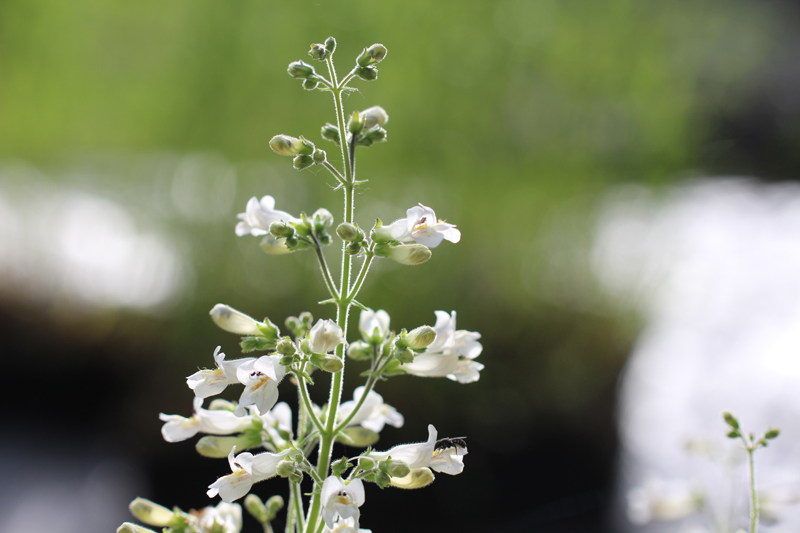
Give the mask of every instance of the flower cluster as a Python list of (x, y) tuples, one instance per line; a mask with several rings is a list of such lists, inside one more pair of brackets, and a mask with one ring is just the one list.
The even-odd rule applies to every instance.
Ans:
[[(350, 73), (340, 78), (333, 72), (334, 38), (312, 45), (309, 56), (328, 65), (328, 79), (302, 60), (291, 63), (287, 72), (309, 90), (322, 90), (334, 96), (337, 124), (325, 123), (321, 137), (340, 149), (343, 165), (341, 170), (329, 162), (326, 152), (302, 136), (277, 135), (269, 142), (273, 152), (293, 158), (293, 167), (299, 171), (315, 164), (330, 172), (345, 195), (343, 221), (331, 232), (335, 217), (325, 208), (296, 216), (277, 209), (274, 197), (250, 198), (234, 229), (237, 236), (258, 236), (262, 250), (273, 256), (312, 249), (330, 297), (321, 303), (335, 305), (335, 319), (314, 319), (309, 311), (285, 319), (286, 334), (268, 318), (258, 320), (227, 305), (218, 303), (210, 310), (211, 319), (224, 331), (238, 335), (242, 354), (256, 354), (228, 359), (218, 346), (213, 354), (213, 366), (190, 374), (185, 381), (194, 395), (192, 416), (161, 414), (163, 439), (171, 443), (203, 435), (194, 446), (204, 456), (228, 459), (229, 471), (208, 485), (207, 496), (222, 498), (221, 504), (196, 512), (172, 511), (140, 498), (131, 503), (131, 512), (145, 524), (164, 528), (167, 533), (237, 533), (241, 528), (241, 507), (231, 502), (244, 498), (245, 509), (268, 531), (284, 500), (277, 495), (264, 502), (251, 491), (256, 483), (278, 477), (289, 481), (286, 531), (355, 533), (367, 531), (359, 527), (368, 484), (414, 490), (434, 482), (435, 473), (461, 474), (467, 449), (465, 437), (439, 439), (436, 428), (429, 423), (427, 441), (395, 446), (381, 452), (373, 449), (386, 425), (401, 428), (406, 419), (374, 389), (382, 381), (397, 376), (445, 377), (463, 384), (478, 381), (483, 365), (475, 360), (481, 353), (480, 333), (456, 329), (456, 312), (435, 311), (436, 323), (394, 330), (386, 310), (374, 311), (357, 300), (373, 262), (385, 258), (407, 265), (423, 264), (443, 241), (458, 243), (462, 235), (455, 225), (438, 218), (433, 209), (421, 204), (406, 210), (406, 216), (384, 226), (379, 218), (368, 232), (355, 222), (355, 168), (355, 150), (387, 140), (388, 113), (379, 105), (351, 113), (346, 121), (341, 97), (351, 79), (374, 80), (387, 49), (378, 43), (363, 49)], [(343, 370), (346, 364), (364, 365), (365, 382), (353, 390), (351, 400), (343, 401)], [(325, 249), (336, 237), (341, 238), (341, 270), (338, 284), (328, 266)], [(281, 384), (288, 381), (297, 390), (299, 401), (296, 420), (288, 404), (279, 401)], [(322, 375), (330, 379), (327, 404), (313, 403), (309, 390)], [(359, 338), (349, 343), (346, 337), (350, 312), (354, 306), (360, 308)], [(363, 449), (360, 454), (332, 461), (334, 444)], [(230, 387), (241, 387), (237, 402), (216, 398)], [(300, 484), (308, 477), (314, 485), (307, 502)], [(119, 531), (150, 531), (143, 527), (125, 523)]]

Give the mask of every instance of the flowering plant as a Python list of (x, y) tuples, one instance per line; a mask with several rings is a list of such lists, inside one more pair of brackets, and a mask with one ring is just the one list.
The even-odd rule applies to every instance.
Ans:
[[(210, 312), (212, 320), (224, 330), (241, 336), (241, 351), (261, 355), (228, 360), (219, 347), (213, 352), (214, 366), (186, 377), (195, 397), (192, 417), (161, 414), (162, 434), (168, 442), (182, 441), (204, 432), (195, 447), (201, 455), (228, 459), (230, 471), (209, 485), (207, 495), (224, 500), (216, 506), (188, 513), (178, 509), (171, 510), (139, 497), (131, 503), (131, 511), (142, 522), (171, 533), (238, 533), (242, 526), (241, 506), (232, 502), (243, 498), (246, 509), (269, 532), (285, 501), (278, 495), (264, 501), (251, 492), (254, 484), (277, 476), (289, 481), (285, 532), (303, 533), (368, 531), (360, 528), (361, 508), (365, 501), (365, 482), (384, 487), (421, 488), (434, 481), (434, 471), (454, 475), (462, 472), (467, 448), (464, 437), (438, 439), (437, 429), (430, 424), (425, 442), (397, 445), (383, 452), (372, 450), (386, 424), (401, 428), (405, 419), (374, 390), (378, 382), (400, 374), (448, 378), (463, 384), (478, 381), (483, 365), (474, 360), (482, 352), (479, 333), (456, 329), (456, 312), (435, 311), (436, 323), (410, 329), (392, 330), (390, 315), (384, 310), (374, 311), (357, 300), (373, 261), (385, 257), (409, 266), (426, 262), (443, 239), (456, 244), (462, 235), (455, 225), (439, 219), (433, 209), (421, 204), (408, 209), (405, 216), (385, 226), (379, 219), (368, 233), (355, 222), (354, 190), (364, 181), (356, 180), (356, 148), (386, 141), (388, 114), (379, 105), (345, 116), (342, 98), (352, 80), (375, 80), (387, 49), (379, 43), (363, 49), (350, 73), (339, 79), (332, 61), (337, 42), (330, 36), (324, 43), (311, 45), (309, 56), (327, 65), (327, 79), (304, 61), (291, 62), (287, 71), (307, 89), (328, 92), (333, 96), (337, 124), (325, 123), (320, 136), (338, 146), (342, 160), (341, 170), (329, 161), (326, 153), (306, 138), (276, 135), (269, 145), (278, 154), (293, 157), (293, 167), (300, 170), (317, 164), (332, 174), (344, 196), (343, 220), (334, 231), (342, 242), (339, 281), (335, 281), (322, 248), (332, 243), (333, 214), (323, 208), (296, 216), (277, 209), (274, 197), (251, 198), (234, 231), (239, 236), (257, 236), (265, 253), (279, 255), (310, 249), (315, 255), (330, 297), (321, 303), (335, 306), (335, 319), (319, 319), (315, 324), (309, 312), (285, 319), (288, 337), (269, 318), (259, 321), (227, 305), (217, 304)], [(352, 400), (342, 402), (344, 370), (350, 359), (368, 364), (365, 383), (354, 390)], [(327, 405), (313, 404), (308, 391), (319, 378), (314, 371), (331, 374)], [(298, 388), (299, 402), (297, 420), (293, 420), (292, 409), (279, 399), (279, 387), (285, 380)], [(338, 442), (365, 449), (361, 454), (332, 462), (333, 445)], [(215, 398), (203, 409), (205, 399), (217, 395), (230, 386), (244, 386), (237, 403)], [(360, 308), (359, 340), (346, 340), (351, 308)], [(127, 522), (117, 531), (136, 532), (152, 530)], [(310, 501), (304, 500), (301, 484), (310, 479)]]

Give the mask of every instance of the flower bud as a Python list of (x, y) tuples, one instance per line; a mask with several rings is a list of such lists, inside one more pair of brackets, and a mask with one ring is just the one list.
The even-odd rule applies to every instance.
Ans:
[(261, 335), (261, 331), (258, 327), (259, 323), (255, 319), (228, 306), (223, 304), (216, 304), (210, 312), (211, 317), (215, 324), (225, 331), (242, 335)]
[(292, 340), (288, 337), (285, 337), (279, 341), (276, 346), (276, 351), (282, 355), (294, 355), (296, 352), (296, 348)]
[(417, 265), (423, 263), (429, 259), (432, 255), (431, 251), (426, 246), (419, 244), (403, 244), (399, 245), (379, 244), (375, 248), (375, 254), (383, 257), (387, 257), (402, 264), (411, 265)]
[(143, 527), (129, 522), (126, 522), (117, 528), (117, 533), (156, 533), (156, 532), (148, 528)]
[(284, 499), (279, 495), (275, 495), (267, 499), (266, 506), (271, 516), (275, 516), (284, 506)]
[(410, 474), (411, 470), (405, 462), (397, 460), (390, 460), (382, 462), (379, 466), (380, 470), (388, 474), (393, 478), (402, 478)]
[(324, 61), (330, 53), (327, 49), (324, 44), (312, 44), (308, 54), (312, 58), (320, 61)]
[(733, 414), (728, 411), (724, 411), (722, 414), (725, 421), (731, 428), (739, 430), (739, 421), (735, 418)]
[(407, 348), (400, 350), (396, 350), (393, 355), (394, 355), (396, 359), (402, 363), (412, 363), (414, 360), (415, 352), (409, 348)]
[(312, 216), (316, 232), (321, 231), (328, 227), (332, 226), (334, 219), (333, 215), (327, 209), (323, 208), (318, 208)]
[(349, 255), (355, 255), (359, 254), (364, 246), (364, 242), (358, 241), (359, 242), (353, 241), (355, 242), (350, 242), (347, 246), (345, 250)]
[(232, 402), (219, 398), (218, 398), (211, 401), (208, 408), (210, 410), (218, 410), (229, 411), (234, 412), (237, 406)]
[(281, 238), (293, 236), (295, 232), (295, 228), (291, 225), (282, 220), (281, 220), (270, 223), (269, 230), (270, 234), (277, 238)]
[(319, 84), (317, 80), (314, 78), (308, 78), (303, 81), (303, 88), (306, 90), (313, 90), (317, 88)]
[(388, 487), (391, 483), (391, 477), (384, 472), (379, 470), (374, 472), (374, 476), (375, 482), (382, 488)]
[(336, 231), (338, 236), (344, 241), (349, 242), (363, 239), (363, 234), (354, 224), (343, 222), (338, 226)]
[(301, 170), (311, 166), (314, 164), (314, 160), (312, 156), (308, 155), (297, 155), (293, 161), (293, 167), (298, 170)]
[(293, 78), (300, 79), (305, 79), (315, 74), (314, 67), (300, 60), (290, 63), (287, 71)]
[(356, 360), (361, 360), (368, 359), (374, 355), (373, 348), (367, 343), (363, 341), (359, 340), (350, 344), (348, 348), (348, 356)]
[(295, 156), (299, 154), (308, 155), (313, 152), (313, 145), (309, 146), (300, 139), (282, 134), (274, 136), (270, 141), (269, 144), (272, 150), (280, 155), (289, 156)]
[(313, 159), (315, 164), (322, 164), (326, 162), (326, 157), (327, 155), (325, 151), (320, 149), (316, 149), (313, 154)]
[(332, 473), (338, 477), (341, 477), (351, 466), (345, 457), (335, 461), (331, 465), (331, 469)]
[(208, 435), (204, 436), (198, 440), (195, 446), (198, 453), (204, 457), (217, 458), (226, 458), (235, 445), (237, 450), (242, 451), (260, 445), (262, 442), (260, 436), (252, 432), (241, 434), (237, 436), (212, 436)]
[(310, 326), (313, 321), (313, 316), (310, 312), (304, 311), (305, 312), (301, 312), (298, 318), (302, 324), (302, 325), (306, 327)]
[(340, 143), (340, 133), (338, 127), (327, 122), (321, 129), (321, 134), (322, 138), (335, 143), (338, 144)]
[(323, 371), (331, 373), (335, 373), (339, 371), (343, 368), (344, 364), (342, 360), (338, 356), (331, 354), (327, 354), (323, 357), (318, 357), (317, 360), (312, 359), (313, 362)]
[(296, 471), (296, 466), (294, 462), (289, 460), (281, 460), (278, 464), (276, 468), (277, 475), (283, 478), (288, 477)]
[(336, 48), (336, 42), (335, 37), (331, 36), (326, 39), (324, 44), (329, 53), (329, 54), (333, 54)]
[(396, 341), (397, 346), (410, 348), (413, 350), (423, 350), (433, 342), (436, 338), (436, 331), (432, 327), (425, 325), (414, 329), (410, 333), (406, 334), (401, 333), (400, 337)]
[(385, 142), (387, 138), (387, 134), (386, 130), (379, 126), (375, 126), (365, 132), (361, 139), (362, 143), (368, 146), (374, 143)]
[(360, 78), (366, 81), (373, 81), (377, 79), (378, 75), (378, 71), (373, 67), (358, 67), (356, 70), (356, 75)]
[(333, 351), (337, 346), (345, 342), (341, 328), (329, 318), (328, 320), (319, 320), (309, 332), (310, 349), (313, 353), (322, 354)]
[(249, 513), (258, 521), (262, 524), (269, 521), (269, 513), (266, 507), (262, 501), (257, 495), (250, 493), (244, 498), (244, 506)]
[(369, 129), (377, 125), (382, 126), (388, 122), (389, 117), (385, 110), (380, 106), (373, 106), (360, 112), (365, 118), (365, 128)]
[(380, 438), (378, 433), (372, 430), (359, 426), (350, 426), (341, 431), (342, 433), (347, 436), (340, 441), (350, 446), (359, 447), (366, 447), (375, 444)]
[(765, 434), (764, 438), (770, 440), (774, 439), (778, 437), (780, 433), (780, 429), (776, 427), (772, 427), (768, 429), (768, 430)]
[(364, 49), (357, 59), (358, 66), (365, 67), (378, 63), (384, 59), (387, 53), (387, 49), (382, 44), (376, 43), (367, 48)]
[(391, 485), (398, 488), (409, 489), (415, 489), (424, 487), (433, 482), (435, 478), (432, 472), (429, 468), (424, 467), (412, 469), (408, 475), (401, 478), (392, 478), (390, 482)]
[(363, 456), (358, 458), (358, 467), (363, 470), (370, 470), (375, 468), (376, 464), (375, 460), (369, 457)]
[(137, 519), (146, 524), (156, 526), (166, 526), (170, 525), (175, 517), (175, 513), (171, 510), (146, 499), (137, 497), (128, 505), (131, 512)]
[(358, 111), (354, 111), (350, 117), (347, 124), (348, 130), (354, 135), (359, 133), (363, 129), (365, 122), (364, 116), (360, 115)]

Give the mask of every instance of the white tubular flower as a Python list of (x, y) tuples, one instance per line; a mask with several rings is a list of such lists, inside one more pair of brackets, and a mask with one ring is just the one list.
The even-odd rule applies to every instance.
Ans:
[(187, 377), (187, 383), (189, 388), (193, 390), (197, 398), (206, 398), (220, 393), (230, 384), (238, 383), (237, 374), (238, 368), (243, 364), (254, 361), (254, 358), (246, 358), (229, 361), (225, 361), (225, 354), (220, 352), (221, 347), (219, 345), (214, 352), (214, 357), (216, 368), (212, 370), (208, 369), (201, 370)]
[(207, 410), (202, 408), (203, 398), (196, 397), (193, 402), (194, 414), (190, 419), (177, 415), (168, 415), (161, 413), (158, 417), (165, 422), (161, 430), (163, 438), (168, 442), (179, 442), (192, 437), (199, 433), (204, 433), (216, 435), (227, 435), (240, 432), (252, 427), (253, 416), (239, 417), (232, 412), (224, 410)]
[(274, 209), (275, 205), (275, 201), (272, 196), (266, 195), (259, 201), (256, 197), (252, 197), (248, 202), (246, 207), (246, 211), (237, 215), (241, 222), (237, 223), (235, 230), (237, 236), (251, 235), (256, 236), (261, 236), (269, 234), (269, 227), (273, 222), (282, 221), (289, 223), (295, 223), (300, 221), (300, 220), (285, 212)]
[(228, 458), (232, 473), (222, 477), (210, 485), (206, 495), (212, 498), (218, 494), (224, 502), (231, 503), (247, 494), (254, 483), (268, 479), (277, 474), (277, 465), (292, 451), (288, 449), (278, 454), (266, 452), (254, 456), (248, 452), (244, 452), (234, 457), (235, 448), (230, 451)]
[(384, 310), (373, 311), (372, 309), (368, 309), (361, 312), (359, 322), (359, 330), (363, 338), (368, 342), (376, 344), (382, 342), (389, 330), (390, 324), (390, 315)]
[[(268, 432), (275, 444), (280, 448), (288, 447), (288, 443), (280, 434), (292, 436), (292, 411), (290, 406), (285, 402), (278, 402), (271, 410), (260, 416), (258, 408), (254, 405), (249, 408), (254, 417), (258, 417), (262, 420), (264, 429)], [(272, 447), (269, 443), (265, 443), (265, 446)]]
[(364, 128), (368, 129), (377, 125), (382, 126), (388, 123), (389, 117), (385, 110), (380, 106), (374, 106), (359, 112), (359, 116), (364, 117)]
[(650, 479), (643, 486), (633, 489), (627, 493), (627, 514), (630, 521), (637, 525), (643, 525), (650, 522), (679, 520), (700, 510), (702, 505), (702, 495), (691, 487), (688, 483), (655, 479)]
[(407, 210), (407, 218), (399, 219), (387, 226), (383, 226), (374, 230), (374, 234), (380, 240), (393, 240), (401, 242), (415, 242), (430, 248), (436, 248), (444, 239), (457, 244), (460, 240), (461, 234), (455, 225), (447, 223), (438, 219), (433, 209), (420, 204)]
[(237, 370), (237, 378), (245, 387), (235, 411), (236, 416), (243, 416), (245, 407), (253, 405), (257, 406), (259, 413), (268, 413), (278, 400), (278, 385), (285, 375), (286, 369), (279, 363), (281, 356), (277, 355), (264, 356), (241, 365)]
[(353, 517), (345, 519), (341, 518), (335, 522), (332, 529), (327, 527), (327, 525), (323, 527), (323, 533), (371, 533), (372, 530), (360, 528), (357, 520)]
[(260, 322), (245, 314), (224, 304), (216, 304), (210, 312), (213, 322), (223, 330), (241, 335), (264, 335), (258, 326), (265, 326), (264, 322)]
[(409, 374), (426, 377), (445, 377), (463, 383), (470, 383), (478, 380), (484, 365), (472, 360), (482, 353), (482, 346), (478, 341), (480, 333), (463, 330), (456, 330), (456, 312), (447, 313), (443, 311), (435, 311), (437, 319), (434, 328), (437, 335), (435, 340), (427, 348), (423, 353), (416, 356), (413, 362), (404, 364), (401, 368)]
[(463, 472), (463, 455), (467, 454), (466, 447), (454, 444), (450, 439), (437, 440), (437, 431), (433, 425), (428, 425), (429, 436), (427, 441), (420, 443), (402, 445), (396, 446), (385, 452), (369, 452), (368, 457), (378, 461), (383, 461), (389, 459), (406, 463), (412, 471), (423, 468), (428, 467), (438, 472), (454, 475)]
[(359, 507), (365, 502), (365, 494), (363, 484), (360, 479), (353, 480), (345, 484), (338, 478), (334, 476), (330, 476), (324, 481), (321, 493), (321, 499), (323, 507), (322, 515), (326, 524), (329, 529), (333, 529), (337, 517), (344, 519), (353, 518), (357, 525), (360, 515)]
[(320, 319), (311, 329), (309, 333), (310, 348), (314, 353), (321, 354), (332, 352), (338, 345), (345, 342), (342, 330), (335, 322), (329, 319), (325, 320)]
[(201, 510), (197, 514), (197, 520), (203, 531), (212, 531), (222, 533), (239, 533), (242, 528), (242, 509), (239, 504), (229, 503), (222, 501), (215, 507), (208, 506)]
[[(361, 407), (352, 420), (349, 421), (348, 426), (360, 425), (377, 433), (378, 433), (388, 424), (398, 428), (403, 426), (404, 422), (404, 417), (393, 407), (384, 403), (381, 395), (374, 391), (370, 391)], [(353, 400), (342, 403), (337, 414), (338, 419), (343, 420), (347, 418), (355, 408), (364, 393), (365, 387), (361, 386), (354, 390), (353, 396)]]

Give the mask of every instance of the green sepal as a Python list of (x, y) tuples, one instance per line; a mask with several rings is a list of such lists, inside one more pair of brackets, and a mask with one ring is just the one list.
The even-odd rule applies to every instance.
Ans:
[(275, 349), (277, 343), (276, 340), (272, 340), (261, 336), (247, 336), (242, 338), (240, 345), (243, 353), (249, 353), (253, 351), (270, 351)]
[(369, 310), (365, 305), (355, 299), (351, 301), (351, 304), (355, 306), (364, 311), (369, 311)]
[(318, 302), (319, 305), (329, 304), (333, 304), (337, 305), (338, 303), (336, 299), (332, 298)]

